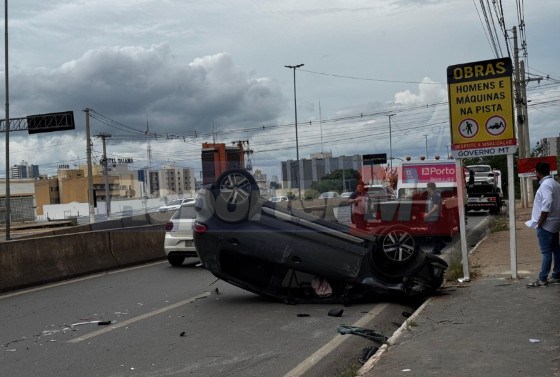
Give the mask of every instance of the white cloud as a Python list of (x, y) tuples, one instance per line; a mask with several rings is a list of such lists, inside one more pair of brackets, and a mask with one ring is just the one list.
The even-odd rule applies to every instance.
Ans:
[(428, 104), (447, 100), (447, 92), (444, 84), (435, 82), (426, 76), (418, 86), (419, 91), (417, 95), (408, 90), (408, 89), (402, 92), (395, 93), (395, 104), (402, 105), (409, 105)]

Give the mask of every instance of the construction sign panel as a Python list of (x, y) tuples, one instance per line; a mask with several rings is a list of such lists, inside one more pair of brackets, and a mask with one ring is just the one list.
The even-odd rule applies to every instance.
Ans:
[(518, 159), (518, 177), (529, 177), (536, 178), (536, 173), (535, 168), (537, 163), (542, 162), (547, 162), (550, 166), (550, 174), (557, 174), (557, 161), (555, 156), (546, 156), (544, 157), (537, 157), (521, 159)]
[(515, 134), (512, 80), (513, 68), (511, 58), (504, 58), (449, 66), (447, 70), (452, 152), (454, 158), (480, 157), (490, 155), (513, 154), (518, 149)]

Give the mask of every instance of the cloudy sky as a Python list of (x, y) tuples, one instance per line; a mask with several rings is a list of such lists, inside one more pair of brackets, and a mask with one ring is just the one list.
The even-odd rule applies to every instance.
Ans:
[[(296, 158), (293, 70), (284, 65), (306, 64), (296, 71), (299, 155), (303, 158), (314, 152), (330, 151), (335, 155), (391, 152), (397, 157), (426, 155), (426, 142), (429, 157), (446, 154), (450, 143), (445, 69), (451, 65), (497, 58), (489, 39), (480, 2), (469, 0), (368, 0), (344, 1), (246, 0), (214, 1), (184, 0), (97, 0), (53, 1), (21, 0), (9, 3), (9, 90), (10, 118), (73, 110), (77, 130), (33, 135), (22, 132), (10, 132), (10, 165), (23, 161), (40, 166), (40, 173), (55, 174), (58, 164), (77, 166), (86, 162), (85, 108), (92, 108), (91, 130), (95, 163), (102, 155), (102, 142), (95, 136), (105, 132), (113, 136), (106, 142), (109, 158), (134, 158), (136, 169), (148, 165), (146, 128), (149, 124), (153, 168), (171, 162), (200, 171), (200, 143), (217, 141), (229, 144), (238, 140), (249, 140), (254, 166), (270, 176), (280, 174), (280, 161)], [(528, 69), (531, 77), (544, 76), (541, 82), (531, 81), (528, 87), (531, 145), (544, 137), (558, 136), (560, 132), (560, 28), (557, 22), (560, 6), (558, 0), (543, 0), (527, 3), (523, 10)], [(520, 24), (514, 0), (502, 0), (506, 29)], [(498, 33), (500, 57), (509, 54), (495, 16), (493, 25)], [(0, 177), (5, 176), (5, 141), (0, 135)], [(0, 69), (1, 82), (5, 83), (5, 66)], [(388, 114), (393, 114), (390, 137)]]

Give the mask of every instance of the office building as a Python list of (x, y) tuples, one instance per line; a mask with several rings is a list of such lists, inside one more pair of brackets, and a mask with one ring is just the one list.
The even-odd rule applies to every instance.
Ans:
[(344, 170), (351, 169), (359, 171), (362, 166), (362, 156), (358, 155), (333, 157), (325, 154), (313, 154), (314, 158), (306, 159), (300, 159), (300, 161), (289, 160), (281, 163), (282, 175), (282, 181), (284, 189), (298, 189), (305, 190), (310, 189), (313, 182), (318, 181), (326, 175), (338, 169)]
[(240, 168), (244, 168), (244, 153), (242, 144), (238, 144), (234, 146), (227, 146), (224, 144), (217, 144), (203, 143), (201, 152), (203, 185), (214, 183), (222, 172), (231, 169)]

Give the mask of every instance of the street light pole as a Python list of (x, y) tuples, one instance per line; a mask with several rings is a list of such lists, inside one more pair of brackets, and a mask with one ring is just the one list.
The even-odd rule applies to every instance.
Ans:
[(297, 65), (285, 65), (285, 67), (293, 70), (294, 103), (295, 115), (295, 122), (296, 144), (296, 149), (297, 169), (298, 191), (299, 198), (301, 199), (301, 181), (299, 165), (299, 156), (298, 135), (298, 131), (297, 110), (296, 87), (296, 69), (305, 65), (303, 64), (299, 64)]
[(428, 152), (427, 137), (429, 135), (423, 135), (425, 138), (425, 143), (426, 155), (426, 159), (428, 159)]
[(391, 121), (391, 117), (397, 114), (392, 113), (394, 114), (389, 114), (387, 115), (389, 119), (389, 123), (390, 141), (390, 164), (391, 170), (393, 166), (392, 163), (393, 158), (392, 153), (392, 138)]

